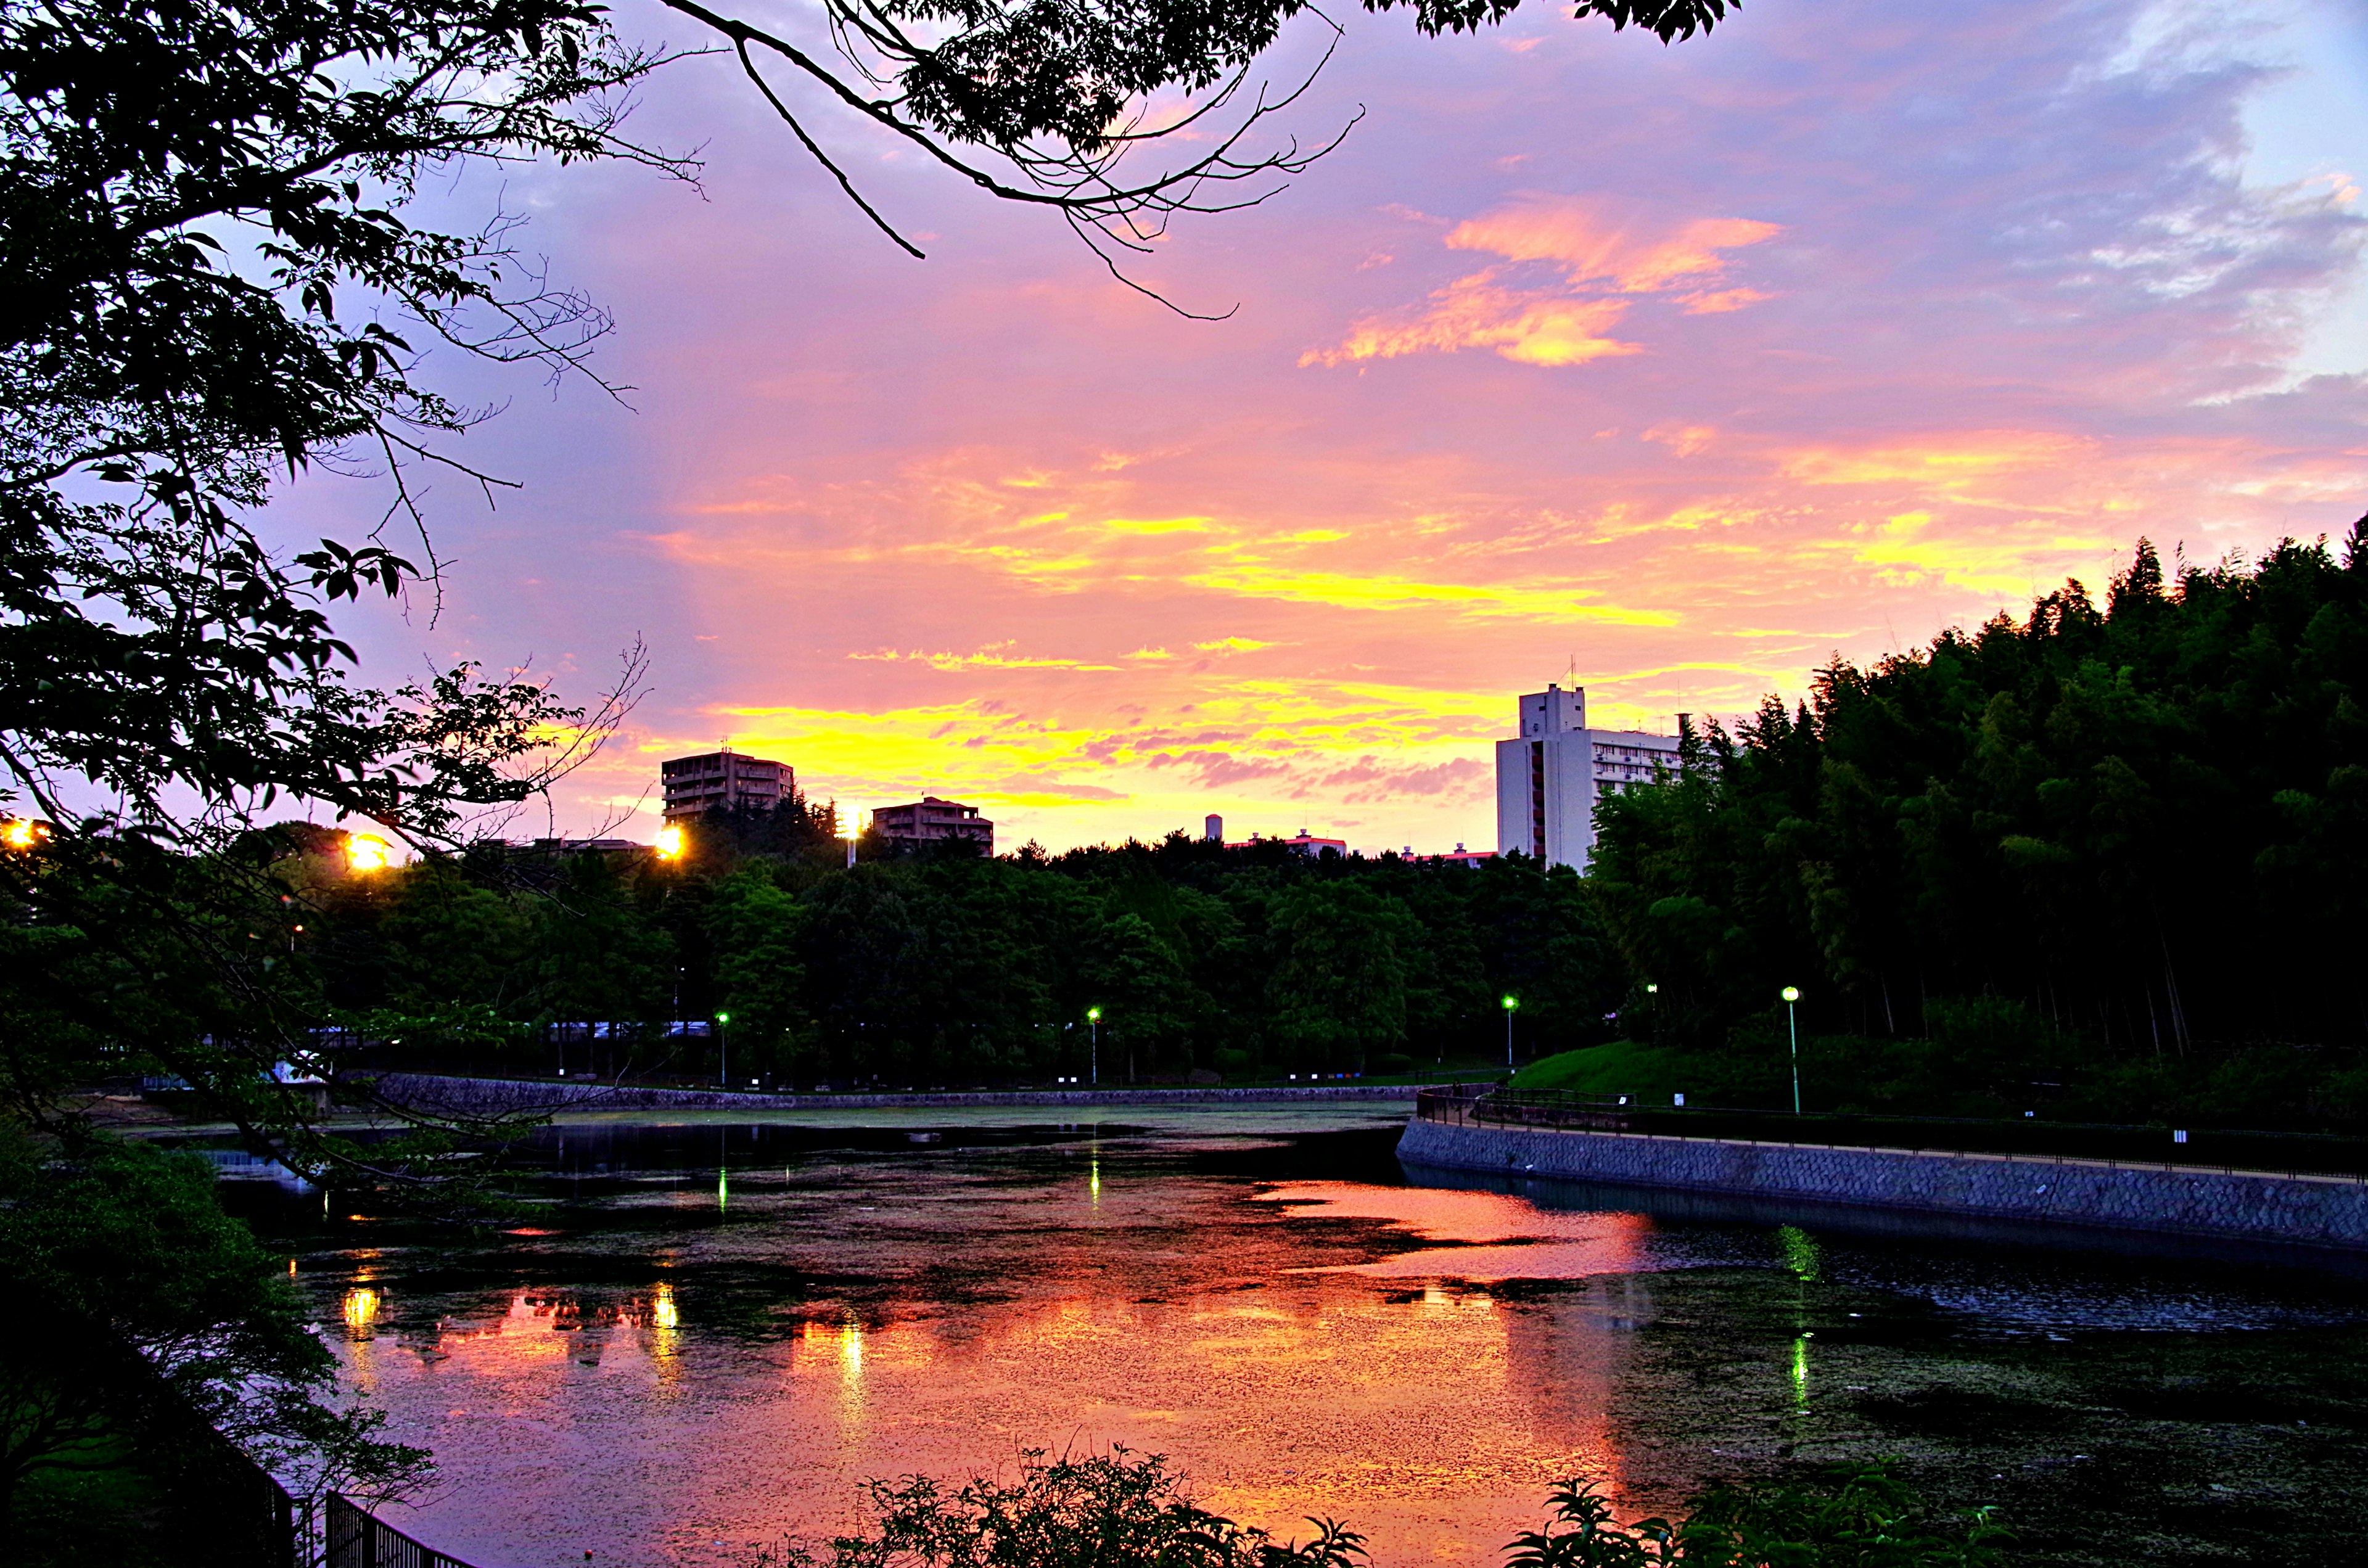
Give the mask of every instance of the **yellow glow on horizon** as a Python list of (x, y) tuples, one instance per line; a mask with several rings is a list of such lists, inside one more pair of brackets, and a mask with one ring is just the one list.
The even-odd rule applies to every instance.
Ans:
[(1155, 536), (1180, 533), (1203, 533), (1211, 531), (1211, 519), (1204, 517), (1183, 517), (1138, 519), (1117, 517), (1104, 519), (1099, 526), (1110, 533), (1144, 536)]
[(1294, 570), (1271, 566), (1246, 554), (1237, 554), (1229, 564), (1186, 577), (1190, 585), (1255, 597), (1265, 597), (1359, 609), (1391, 610), (1417, 606), (1441, 607), (1470, 618), (1507, 618), (1652, 627), (1676, 626), (1680, 618), (1673, 612), (1579, 603), (1594, 590), (1534, 582), (1493, 585), (1424, 582), (1393, 575)]
[(1950, 432), (1921, 442), (1852, 449), (1828, 447), (1805, 448), (1783, 458), (1781, 474), (1814, 485), (1921, 483), (1947, 492), (1974, 480), (2073, 462), (2089, 458), (2096, 443), (2084, 437), (2030, 431)]
[(1887, 517), (1850, 551), (1854, 562), (1881, 569), (1885, 581), (1906, 584), (1920, 580), (1938, 581), (2012, 600), (2054, 585), (2055, 564), (2071, 553), (2095, 557), (2110, 549), (2111, 541), (2102, 537), (2067, 534), (2052, 523), (2035, 523), (2020, 529), (1955, 530), (1935, 529), (1932, 512), (1912, 511)]

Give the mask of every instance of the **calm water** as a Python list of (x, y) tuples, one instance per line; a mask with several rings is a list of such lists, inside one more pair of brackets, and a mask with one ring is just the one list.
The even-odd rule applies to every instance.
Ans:
[(1269, 1107), (1160, 1114), (1126, 1107), (1126, 1122), (1014, 1128), (930, 1113), (784, 1124), (577, 1125), (550, 1131), (534, 1152), (533, 1208), (505, 1233), (455, 1235), (342, 1213), (289, 1241), (338, 1339), (350, 1387), (392, 1413), (394, 1434), (435, 1449), (444, 1478), (431, 1496), (390, 1517), (481, 1568), (739, 1563), (784, 1535), (827, 1536), (866, 1477), (1008, 1470), (1023, 1450), (1124, 1445), (1173, 1457), (1211, 1507), (1285, 1532), (1314, 1513), (1364, 1529), (1381, 1565), (1491, 1563), (1557, 1478), (1592, 1471), (1636, 1509), (1669, 1508), (1702, 1480), (1817, 1459), (1894, 1454), (1946, 1502), (2003, 1504), (2036, 1562), (2362, 1561), (2368, 1307), (2358, 1279), (2262, 1257), (2098, 1250), (1537, 1184), (1508, 1191), (1395, 1164), (1395, 1117)]

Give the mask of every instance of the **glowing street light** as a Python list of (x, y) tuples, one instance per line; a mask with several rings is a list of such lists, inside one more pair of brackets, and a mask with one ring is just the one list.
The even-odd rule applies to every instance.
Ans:
[(371, 834), (349, 832), (345, 837), (344, 849), (348, 870), (357, 873), (373, 872), (385, 869), (393, 863), (393, 846), (386, 839)]
[(729, 1013), (719, 1012), (714, 1015), (719, 1044), (719, 1087), (729, 1087), (728, 1061), (728, 1033)]
[(1099, 1023), (1102, 1010), (1098, 1005), (1087, 1008), (1087, 1017), (1089, 1022), (1091, 1043), (1090, 1066), (1090, 1085), (1099, 1086)]
[(677, 825), (669, 824), (661, 828), (655, 836), (654, 848), (659, 858), (666, 860), (678, 859), (684, 854), (685, 837), (682, 828)]
[(1798, 1062), (1798, 1045), (1796, 1007), (1801, 993), (1797, 987), (1788, 985), (1782, 990), (1781, 996), (1787, 1006), (1791, 1045), (1793, 1107), (1796, 1116), (1802, 1112), (1802, 1106)]
[(1513, 1040), (1513, 1016), (1520, 1005), (1519, 998), (1509, 994), (1501, 996), (1501, 1004), (1506, 1018), (1507, 1062), (1508, 1073), (1514, 1068)]

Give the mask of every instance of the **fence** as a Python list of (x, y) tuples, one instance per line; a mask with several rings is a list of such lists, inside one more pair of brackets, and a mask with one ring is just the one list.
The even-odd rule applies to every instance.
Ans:
[(329, 1494), (324, 1511), (325, 1535), (324, 1568), (471, 1568), (465, 1562), (427, 1547), (374, 1516), (341, 1494)]
[(229, 1503), (215, 1528), (222, 1539), (215, 1544), (235, 1547), (237, 1557), (260, 1568), (472, 1568), (466, 1562), (427, 1547), (338, 1493), (329, 1493), (320, 1511), (298, 1503), (278, 1480), (229, 1441), (209, 1428), (216, 1474)]
[(2178, 1132), (2167, 1127), (2016, 1119), (1885, 1117), (1669, 1106), (1640, 1095), (1601, 1096), (1558, 1090), (1514, 1090), (1489, 1083), (1427, 1086), (1417, 1093), (1417, 1119), (1459, 1126), (1556, 1129), (1787, 1146), (1880, 1149), (1911, 1153), (2103, 1164), (2368, 1183), (2368, 1139), (2340, 1135), (2204, 1128)]
[(198, 1440), (192, 1449), (193, 1477), (207, 1488), (214, 1508), (205, 1528), (223, 1556), (254, 1563), (259, 1568), (309, 1568), (309, 1554), (304, 1550), (304, 1513), (275, 1478), (211, 1426), (191, 1422)]

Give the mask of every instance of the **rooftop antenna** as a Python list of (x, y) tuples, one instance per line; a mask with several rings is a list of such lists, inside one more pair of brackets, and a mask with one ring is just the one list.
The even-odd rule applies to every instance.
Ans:
[(1565, 677), (1571, 689), (1577, 689), (1576, 653), (1571, 653)]

